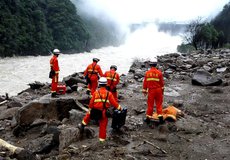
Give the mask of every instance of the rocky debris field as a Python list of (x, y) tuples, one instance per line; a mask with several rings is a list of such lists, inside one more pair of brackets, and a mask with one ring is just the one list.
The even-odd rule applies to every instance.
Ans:
[(166, 122), (157, 126), (155, 123), (146, 124), (143, 120), (147, 106), (146, 101), (147, 98), (142, 95), (142, 83), (145, 71), (149, 68), (148, 61), (138, 60), (134, 61), (127, 75), (121, 75), (121, 82), (118, 87), (120, 105), (128, 109), (125, 125), (118, 131), (111, 130), (111, 118), (107, 128), (107, 141), (103, 143), (99, 143), (98, 138), (98, 127), (96, 123), (92, 122), (85, 128), (84, 136), (80, 136), (78, 125), (81, 121), (87, 110), (89, 101), (89, 97), (86, 93), (86, 84), (82, 73), (76, 73), (64, 78), (62, 82), (67, 85), (67, 93), (52, 99), (49, 93), (50, 89), (49, 84), (45, 84), (38, 82), (31, 83), (29, 88), (23, 91), (16, 96), (10, 97), (3, 95), (0, 98), (0, 159), (17, 159), (68, 160), (82, 159), (91, 160), (98, 159), (102, 160), (115, 159), (120, 160), (125, 159), (129, 160), (162, 159), (178, 160), (179, 159), (213, 159), (218, 160), (229, 159), (230, 155), (230, 79), (230, 50), (224, 49), (217, 50), (199, 51), (187, 54), (183, 54), (173, 53), (157, 57), (159, 63), (158, 68), (163, 71), (165, 80), (164, 107), (171, 105), (175, 106), (183, 112), (185, 116), (174, 122)]

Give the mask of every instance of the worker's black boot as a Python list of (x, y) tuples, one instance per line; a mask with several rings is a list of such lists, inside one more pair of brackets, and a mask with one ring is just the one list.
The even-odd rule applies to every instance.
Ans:
[(159, 124), (163, 124), (164, 122), (163, 116), (161, 115), (158, 116), (159, 122)]
[(87, 89), (86, 94), (89, 95), (91, 94), (91, 91)]
[(51, 93), (51, 97), (53, 98), (57, 97), (57, 93), (56, 92), (52, 92), (54, 93)]
[(146, 117), (145, 119), (144, 117), (144, 122), (147, 122), (145, 123), (150, 124), (150, 118)]

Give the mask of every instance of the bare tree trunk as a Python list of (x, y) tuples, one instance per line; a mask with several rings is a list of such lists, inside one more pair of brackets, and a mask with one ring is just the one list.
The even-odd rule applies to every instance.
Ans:
[(38, 159), (35, 154), (34, 154), (28, 150), (27, 150), (23, 148), (12, 145), (5, 141), (1, 139), (0, 140), (0, 147), (1, 147), (9, 151), (10, 151), (10, 152), (13, 156), (14, 157), (18, 159), (19, 160), (24, 160), (28, 159), (33, 160), (38, 160)]

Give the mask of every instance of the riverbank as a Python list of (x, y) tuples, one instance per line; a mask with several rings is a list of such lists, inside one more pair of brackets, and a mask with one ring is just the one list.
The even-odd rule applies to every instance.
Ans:
[[(49, 93), (49, 85), (41, 83), (32, 83), (30, 88), (22, 91), (19, 95), (7, 98), (3, 96), (1, 102), (5, 102), (0, 107), (0, 138), (5, 140), (11, 144), (29, 150), (34, 154), (41, 159), (131, 159), (129, 160), (141, 159), (226, 159), (230, 156), (229, 151), (229, 141), (230, 137), (229, 130), (230, 119), (229, 115), (230, 93), (230, 50), (213, 50), (180, 55), (176, 53), (158, 56), (159, 66), (164, 72), (165, 81), (164, 108), (171, 104), (181, 110), (185, 114), (183, 118), (179, 119), (175, 122), (167, 122), (162, 125), (148, 125), (143, 122), (146, 106), (146, 98), (141, 94), (143, 76), (148, 67), (148, 61), (143, 62), (135, 61), (131, 66), (127, 75), (121, 75), (121, 82), (118, 87), (120, 104), (128, 108), (128, 114), (126, 120), (126, 125), (122, 127), (121, 132), (113, 132), (110, 127), (111, 121), (109, 122), (108, 131), (108, 137), (105, 143), (99, 145), (98, 138), (98, 127), (94, 124), (90, 124), (86, 129), (83, 139), (79, 136), (79, 131), (76, 125), (81, 122), (87, 108), (89, 97), (85, 94), (86, 88), (82, 73), (79, 72), (64, 78), (63, 82), (69, 86), (67, 95), (61, 95), (57, 98), (51, 99)], [(9, 157), (10, 153), (4, 149), (1, 149), (0, 157)], [(202, 69), (204, 72), (196, 72)]]

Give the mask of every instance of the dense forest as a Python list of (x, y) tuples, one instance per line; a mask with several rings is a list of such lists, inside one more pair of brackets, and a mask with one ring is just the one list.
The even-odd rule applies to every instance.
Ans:
[[(102, 27), (96, 20), (92, 23), (91, 21), (83, 21), (77, 13), (77, 10), (74, 4), (69, 0), (0, 0), (0, 7), (0, 55), (1, 57), (17, 55), (47, 55), (54, 48), (58, 48), (62, 51), (73, 51), (78, 52), (88, 50), (94, 48), (103, 46), (103, 41), (109, 43), (108, 39), (102, 37), (109, 37), (108, 31), (108, 29)], [(98, 35), (93, 34), (98, 32)], [(91, 26), (94, 30), (90, 29)]]
[(212, 20), (211, 23), (216, 29), (217, 30), (223, 32), (223, 43), (228, 44), (226, 43), (230, 43), (230, 1), (228, 4), (224, 6), (223, 10), (215, 17), (216, 18)]
[[(46, 55), (50, 53), (52, 49), (57, 48), (64, 52), (75, 52), (88, 51), (94, 48), (98, 48), (109, 45), (119, 45), (122, 41), (124, 35), (120, 34), (117, 26), (111, 21), (103, 16), (97, 15), (93, 16), (89, 14), (87, 15), (88, 10), (84, 13), (82, 13), (79, 6), (85, 2), (82, 0), (0, 0), (0, 57), (19, 55)], [(223, 47), (229, 47), (230, 41), (230, 1), (215, 18), (209, 22), (198, 19), (191, 22), (188, 26), (184, 38), (186, 42), (179, 47), (180, 49), (188, 45), (196, 49), (203, 49)], [(167, 30), (167, 25), (160, 29)], [(177, 25), (175, 29), (179, 29)]]
[(49, 53), (50, 49), (58, 47), (61, 50), (75, 50), (80, 51), (85, 49), (87, 41), (89, 38), (89, 33), (86, 31), (83, 23), (79, 16), (76, 14), (76, 10), (75, 5), (68, 0), (1, 0), (0, 3), (0, 47), (0, 55), (4, 57), (5, 56), (20, 55), (43, 55)]
[(225, 5), (223, 9), (215, 18), (210, 21), (206, 21), (206, 20), (203, 21), (201, 17), (199, 17), (195, 20), (194, 20), (186, 27), (186, 31), (184, 37), (185, 42), (182, 45), (178, 46), (178, 51), (182, 52), (186, 52), (192, 49), (208, 49), (225, 47), (226, 48), (230, 48), (230, 1), (229, 3)]

